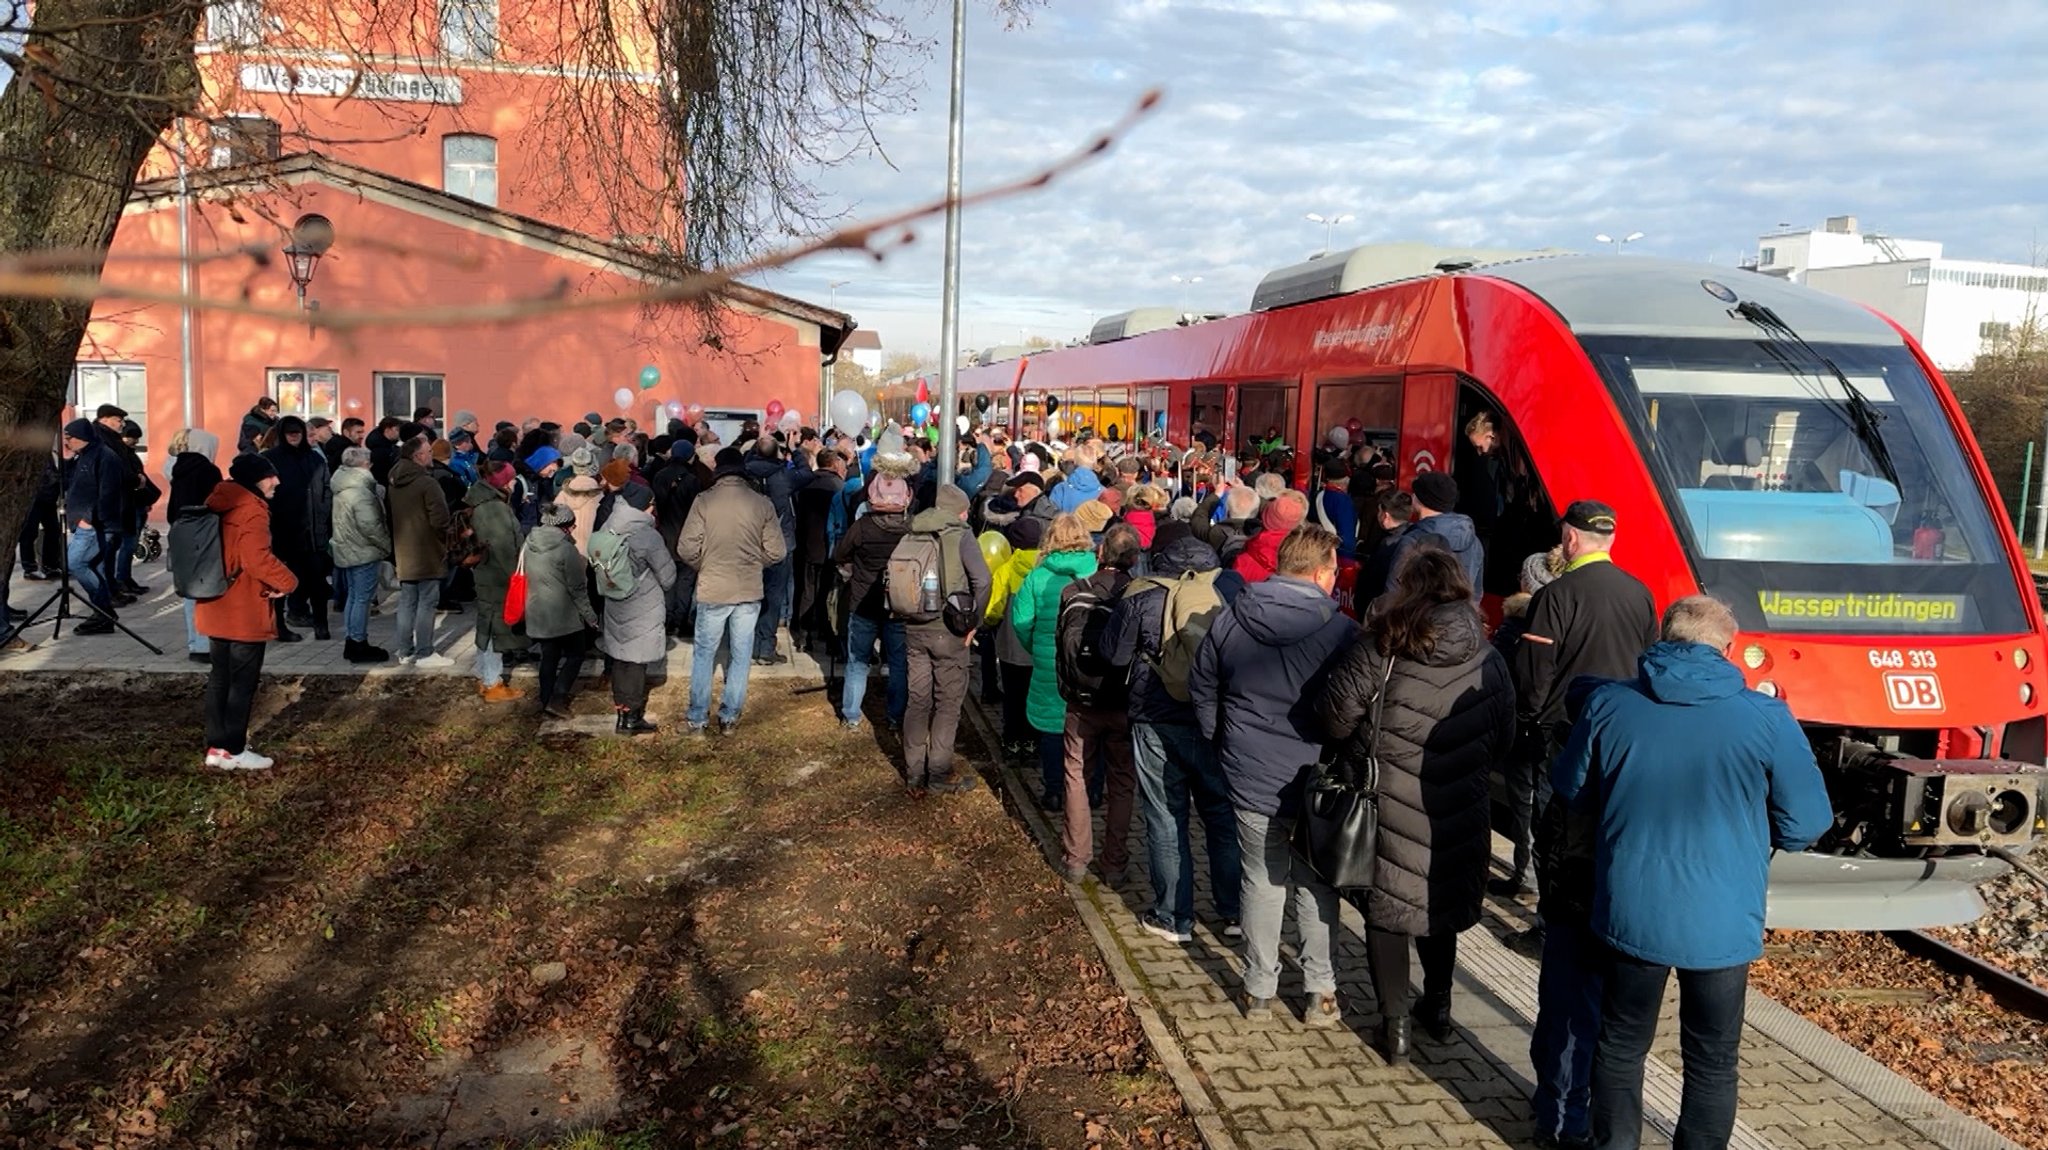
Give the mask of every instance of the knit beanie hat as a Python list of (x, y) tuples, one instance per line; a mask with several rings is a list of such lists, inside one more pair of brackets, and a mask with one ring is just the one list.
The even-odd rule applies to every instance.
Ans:
[(1091, 534), (1096, 534), (1105, 529), (1113, 516), (1112, 510), (1104, 503), (1098, 500), (1091, 500), (1080, 505), (1074, 512), (1075, 516)]
[(557, 463), (561, 460), (561, 453), (551, 446), (541, 446), (528, 456), (525, 462), (528, 469), (536, 473), (540, 472), (550, 465)]
[(631, 476), (631, 466), (623, 459), (615, 458), (603, 465), (599, 472), (601, 480), (607, 488), (618, 490), (623, 488), (629, 483)]
[(99, 441), (93, 422), (84, 418), (77, 418), (65, 425), (64, 436), (68, 439), (73, 439), (88, 443), (95, 443)]
[(581, 476), (595, 478), (598, 473), (598, 467), (594, 453), (586, 445), (577, 447), (569, 456), (569, 464), (574, 473)]
[(1305, 519), (1307, 510), (1306, 499), (1293, 492), (1285, 492), (1267, 503), (1261, 513), (1260, 521), (1263, 530), (1285, 533), (1290, 531)]
[(258, 453), (244, 453), (236, 457), (230, 465), (229, 476), (231, 481), (259, 495), (258, 485), (262, 479), (276, 477), (278, 473), (270, 461)]
[(646, 511), (652, 506), (652, 490), (645, 485), (629, 483), (623, 487), (619, 494), (619, 499), (637, 510)]
[(574, 524), (576, 519), (573, 509), (563, 504), (551, 502), (540, 507), (539, 522), (544, 526), (566, 527)]
[(501, 490), (510, 487), (516, 474), (515, 470), (508, 462), (491, 462), (481, 469), (481, 478), (490, 486)]
[(430, 446), (430, 455), (436, 462), (447, 463), (452, 460), (453, 448), (447, 439), (435, 439)]
[(935, 498), (935, 508), (946, 516), (947, 520), (956, 519), (968, 511), (970, 504), (970, 500), (964, 491), (955, 484), (941, 484)]
[(692, 441), (680, 439), (670, 445), (668, 454), (671, 460), (677, 462), (689, 462), (693, 459), (695, 451), (695, 445)]
[(1457, 481), (1444, 472), (1430, 471), (1417, 476), (1410, 487), (1415, 500), (1434, 512), (1447, 513), (1455, 509), (1458, 497)]
[(474, 412), (467, 410), (457, 410), (450, 422), (450, 426), (454, 428), (463, 428), (473, 424), (481, 426), (480, 422)]
[(1002, 534), (1015, 550), (1035, 550), (1039, 548), (1043, 537), (1044, 521), (1036, 516), (1030, 515), (1023, 515), (1002, 528)]
[(1530, 555), (1526, 558), (1520, 569), (1520, 584), (1525, 591), (1533, 592), (1553, 582), (1557, 578), (1558, 572), (1552, 568), (1552, 554), (1548, 552), (1541, 552)]

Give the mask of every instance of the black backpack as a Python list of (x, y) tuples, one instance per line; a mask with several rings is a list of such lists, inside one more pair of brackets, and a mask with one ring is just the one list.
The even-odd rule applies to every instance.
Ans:
[(1062, 698), (1070, 705), (1096, 709), (1120, 709), (1128, 705), (1129, 673), (1115, 674), (1102, 641), (1115, 604), (1128, 581), (1127, 573), (1112, 569), (1071, 583), (1061, 591), (1059, 615), (1055, 626), (1057, 687)]
[(201, 505), (182, 509), (178, 520), (170, 526), (169, 539), (171, 573), (175, 590), (183, 598), (201, 601), (216, 599), (228, 591), (239, 573), (230, 574), (226, 566), (221, 515)]

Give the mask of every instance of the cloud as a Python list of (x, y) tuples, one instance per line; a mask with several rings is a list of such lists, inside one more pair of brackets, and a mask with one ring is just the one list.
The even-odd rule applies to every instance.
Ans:
[[(986, 11), (969, 20), (966, 176), (971, 187), (1028, 170), (1084, 140), (1151, 84), (1168, 91), (1163, 108), (1105, 159), (1049, 190), (968, 212), (962, 234), (962, 345), (1080, 336), (1097, 315), (1145, 304), (1242, 311), (1261, 275), (1323, 246), (1323, 229), (1302, 216), (1351, 212), (1356, 221), (1331, 230), (1333, 245), (1410, 240), (1525, 248), (1591, 246), (1594, 233), (1646, 232), (1638, 251), (1730, 263), (1775, 224), (1853, 211), (1872, 229), (1944, 241), (1955, 256), (2027, 259), (2048, 190), (2048, 158), (2030, 148), (2035, 110), (2048, 102), (2048, 77), (2034, 64), (2048, 47), (2048, 5), (1986, 0), (1965, 20), (1931, 20), (1920, 2), (1865, 0), (1851, 22), (1822, 6), (1742, 0), (1386, 0), (1052, 0), (1026, 27), (1007, 31)], [(917, 249), (880, 266), (837, 256), (771, 278), (770, 287), (822, 299), (826, 282), (849, 279), (837, 298), (894, 348), (937, 349), (942, 228), (932, 224)], [(893, 169), (876, 158), (823, 174), (823, 187), (858, 213), (915, 202), (944, 186), (947, 68), (941, 11), (924, 30), (939, 40), (918, 111), (879, 125)]]

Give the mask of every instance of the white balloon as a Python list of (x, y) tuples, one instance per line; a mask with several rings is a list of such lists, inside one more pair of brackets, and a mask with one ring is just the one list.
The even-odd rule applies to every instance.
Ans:
[(960, 435), (965, 436), (970, 433), (972, 425), (968, 416), (961, 414), (956, 417), (956, 421), (958, 429)]
[(832, 397), (829, 410), (832, 424), (841, 430), (850, 433), (856, 431), (864, 424), (868, 409), (866, 402), (858, 392), (851, 390), (842, 390)]
[(1341, 450), (1349, 446), (1350, 439), (1348, 429), (1342, 425), (1331, 427), (1326, 437), (1329, 444), (1334, 448)]

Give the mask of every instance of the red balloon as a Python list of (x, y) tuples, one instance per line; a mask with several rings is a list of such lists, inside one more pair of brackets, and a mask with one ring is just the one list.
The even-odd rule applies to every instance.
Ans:
[(783, 403), (776, 399), (772, 399), (766, 404), (765, 411), (766, 422), (772, 423), (777, 422), (785, 409)]
[(1348, 420), (1345, 426), (1347, 430), (1350, 434), (1355, 435), (1362, 431), (1363, 425), (1360, 419), (1355, 417)]
[(918, 382), (916, 394), (916, 402), (921, 403), (929, 403), (930, 398), (928, 384), (924, 378), (920, 378)]

